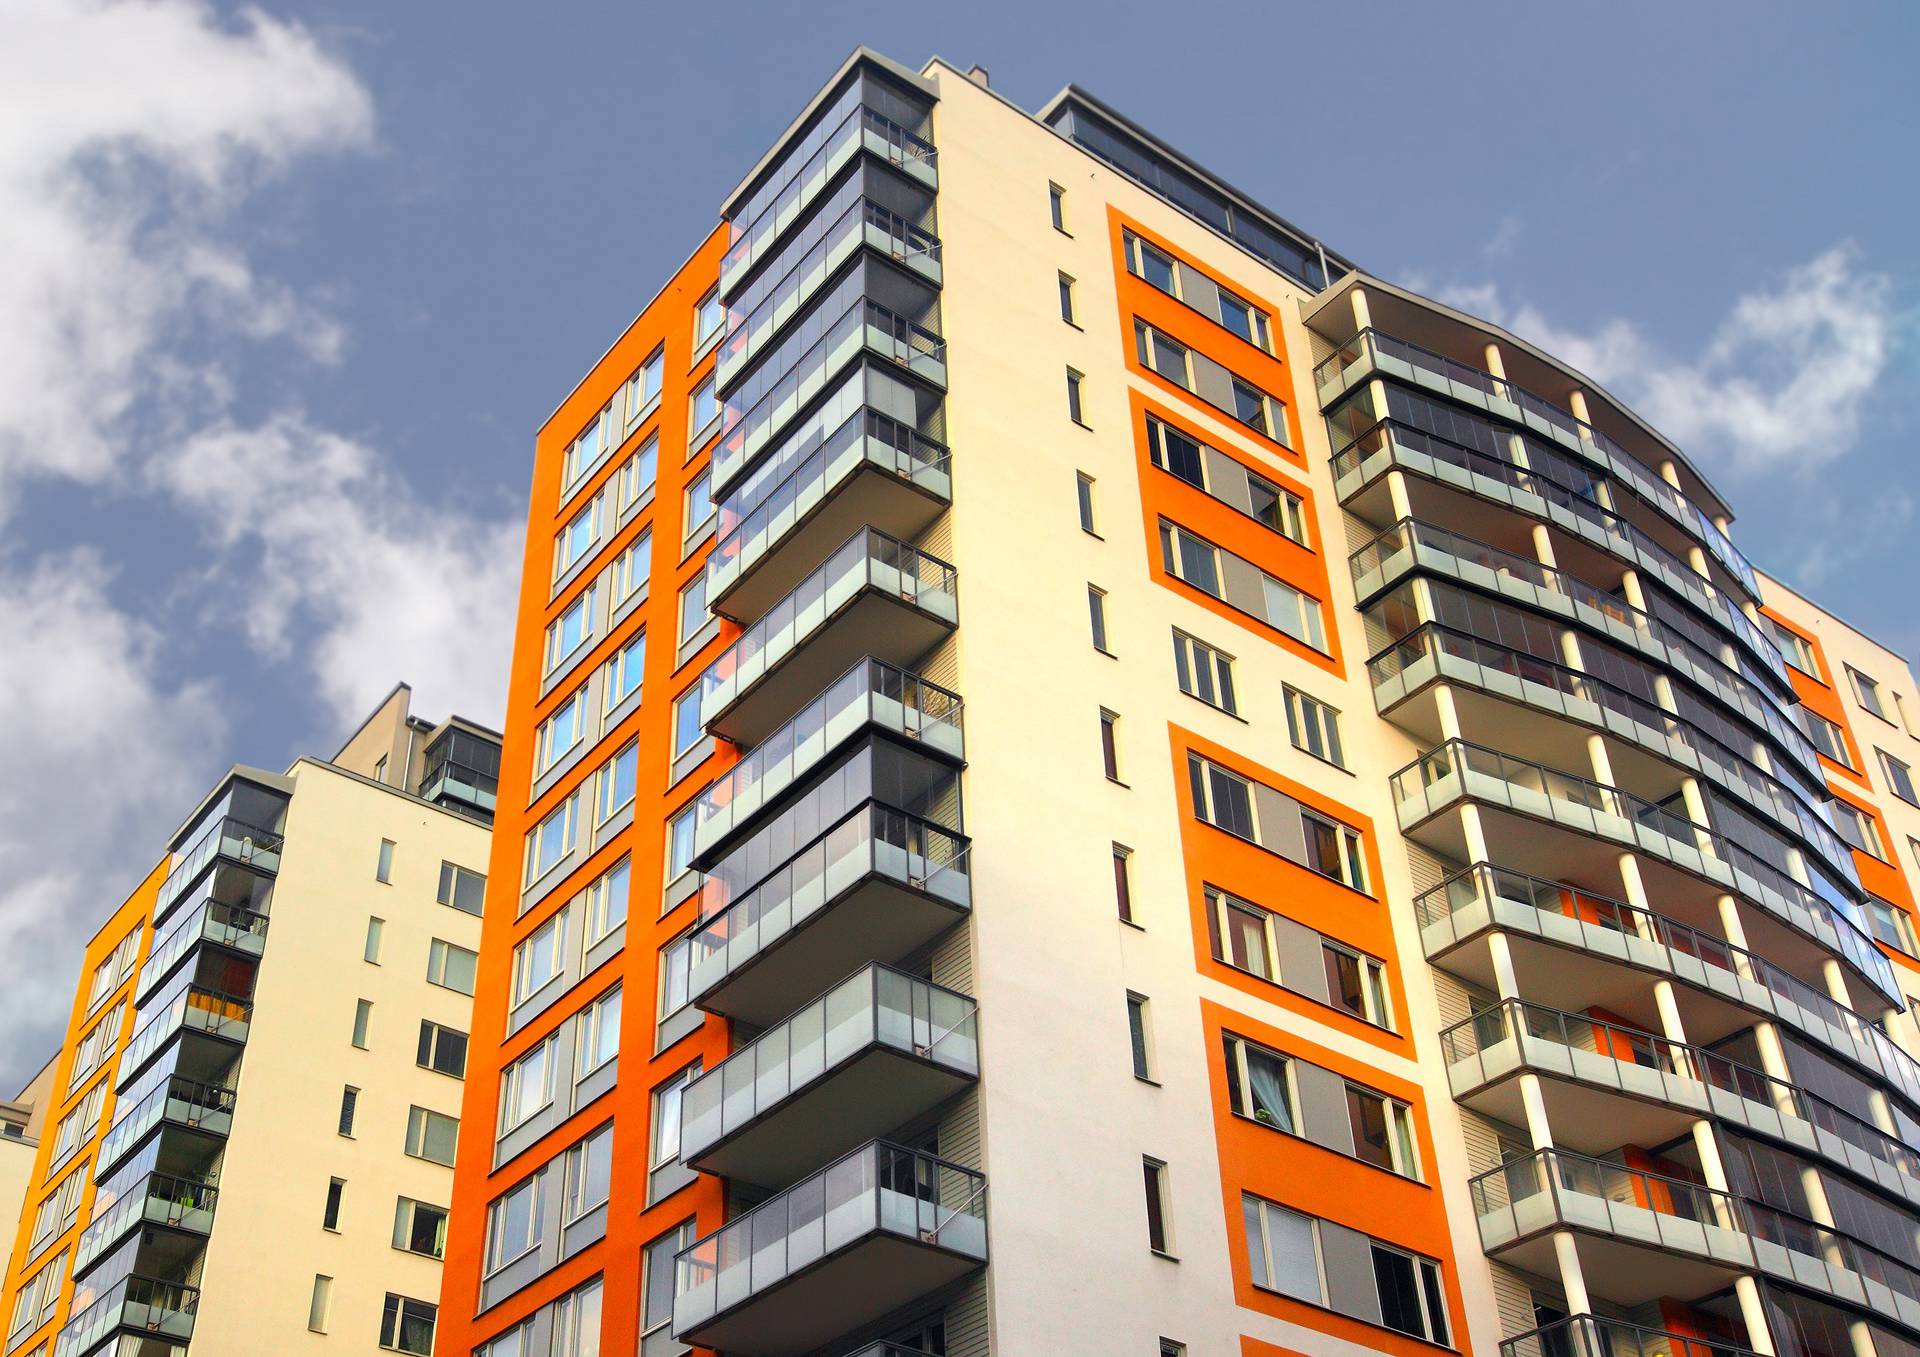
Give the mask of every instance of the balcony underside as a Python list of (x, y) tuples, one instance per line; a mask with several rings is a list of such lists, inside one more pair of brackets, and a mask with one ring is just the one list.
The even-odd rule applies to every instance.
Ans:
[[(1619, 1203), (1571, 1203), (1566, 1213), (1570, 1224), (1579, 1224), (1573, 1217), (1589, 1214), (1611, 1220), (1608, 1234), (1575, 1228), (1573, 1235), (1588, 1286), (1611, 1302), (1633, 1306), (1667, 1297), (1691, 1299), (1721, 1291), (1746, 1269), (1730, 1260), (1746, 1251), (1745, 1235), (1718, 1238), (1728, 1232), (1710, 1231)], [(1539, 1276), (1559, 1275), (1552, 1234), (1556, 1224), (1547, 1210), (1532, 1220), (1522, 1203), (1518, 1224), (1526, 1232), (1509, 1242), (1499, 1242), (1512, 1228), (1506, 1221), (1490, 1232), (1488, 1217), (1481, 1220), (1486, 1255)], [(1637, 1226), (1641, 1238), (1623, 1238), (1620, 1234)], [(1662, 1247), (1661, 1236), (1677, 1241), (1675, 1247)]]
[(883, 1045), (874, 1045), (852, 1060), (839, 1065), (804, 1090), (784, 1100), (734, 1132), (689, 1155), (686, 1161), (700, 1170), (767, 1186), (782, 1186), (870, 1140), (878, 1139), (940, 1106), (973, 1082), (972, 1076)]
[[(1646, 1147), (1660, 1146), (1688, 1134), (1691, 1124), (1700, 1118), (1705, 1109), (1694, 1110), (1634, 1097), (1617, 1090), (1591, 1086), (1543, 1074), (1539, 1080), (1557, 1148), (1598, 1156), (1624, 1144)], [(1521, 1096), (1521, 1079), (1517, 1073), (1458, 1095), (1455, 1101), (1464, 1107), (1512, 1126), (1526, 1126), (1527, 1119)], [(1654, 1071), (1645, 1071), (1651, 1082), (1658, 1082)]]

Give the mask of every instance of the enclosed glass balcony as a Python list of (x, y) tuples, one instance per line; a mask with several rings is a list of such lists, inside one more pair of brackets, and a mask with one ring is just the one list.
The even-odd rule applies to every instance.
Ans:
[(703, 793), (696, 804), (695, 859), (698, 866), (712, 866), (726, 841), (785, 792), (824, 764), (828, 757), (861, 731), (874, 727), (957, 763), (964, 757), (961, 698), (952, 692), (890, 664), (870, 657), (860, 660), (789, 721), (745, 755)]
[(898, 963), (963, 919), (971, 903), (967, 840), (963, 835), (923, 818), (871, 801), (859, 806), (753, 887), (712, 914), (694, 935), (691, 990), (699, 1007), (759, 1026), (774, 1023), (820, 992), (821, 986), (867, 962)]
[(106, 1207), (96, 1202), (92, 1219), (82, 1234), (74, 1255), (73, 1273), (78, 1276), (136, 1227), (161, 1226), (203, 1236), (211, 1230), (218, 1193), (212, 1184), (185, 1177), (155, 1172), (150, 1173)]
[(1505, 1340), (1500, 1345), (1500, 1357), (1759, 1357), (1750, 1349), (1718, 1339), (1649, 1328), (1614, 1319), (1584, 1314), (1571, 1316)]
[(971, 998), (883, 965), (869, 964), (689, 1083), (682, 1097), (681, 1159), (702, 1170), (765, 1186), (781, 1186), (869, 1139), (887, 1134), (943, 1104), (979, 1076), (976, 1006)]
[(160, 888), (153, 913), (155, 927), (164, 921), (185, 895), (217, 861), (227, 861), (268, 875), (277, 872), (283, 839), (281, 835), (229, 817), (215, 822), (190, 846), (179, 855), (179, 860)]
[(181, 1075), (172, 1075), (125, 1107), (116, 1106), (115, 1120), (102, 1141), (95, 1168), (95, 1180), (99, 1180), (156, 1127), (164, 1123), (224, 1138), (230, 1132), (235, 1100), (233, 1088), (206, 1084)]
[[(78, 1311), (60, 1332), (54, 1348), (54, 1357), (87, 1357), (120, 1332), (155, 1336), (185, 1344), (192, 1334), (199, 1296), (197, 1287), (135, 1275), (125, 1278)], [(82, 1299), (83, 1291), (76, 1289), (75, 1304)]]
[(797, 1357), (940, 1290), (983, 1266), (987, 1258), (985, 1178), (976, 1171), (899, 1146), (876, 1140), (751, 1210), (677, 1255), (672, 1332), (682, 1342), (751, 1357)]
[(269, 917), (244, 906), (224, 903), (213, 899), (203, 899), (197, 906), (179, 915), (160, 939), (153, 944), (140, 974), (135, 1000), (142, 1005), (174, 971), (175, 966), (202, 942), (257, 960), (264, 952)]
[(128, 1044), (119, 1067), (121, 1088), (129, 1084), (170, 1039), (182, 1032), (202, 1033), (236, 1045), (245, 1043), (252, 1012), (251, 1000), (195, 985), (187, 985), (158, 1011), (147, 1016)]

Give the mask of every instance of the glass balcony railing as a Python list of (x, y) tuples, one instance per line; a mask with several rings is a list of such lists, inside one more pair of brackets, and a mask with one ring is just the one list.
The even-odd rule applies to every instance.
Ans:
[(277, 872), (283, 839), (281, 835), (231, 818), (225, 818), (214, 824), (183, 852), (159, 890), (153, 912), (155, 926), (164, 920), (189, 888), (196, 884), (203, 872), (217, 860), (224, 859), (266, 874)]
[(126, 1080), (139, 1071), (168, 1040), (182, 1031), (203, 1033), (236, 1043), (245, 1042), (251, 1017), (251, 1000), (196, 986), (185, 988), (160, 1010), (148, 1017), (129, 1042), (119, 1067), (122, 1079)]
[(232, 1088), (201, 1083), (180, 1075), (172, 1075), (122, 1110), (117, 1106), (115, 1120), (102, 1142), (96, 1164), (96, 1180), (104, 1174), (161, 1121), (225, 1137), (230, 1132), (236, 1094)]
[(137, 1225), (161, 1225), (204, 1235), (211, 1229), (218, 1193), (213, 1184), (154, 1171), (138, 1181), (106, 1207), (96, 1201), (92, 1220), (82, 1234), (74, 1254), (73, 1273), (80, 1275), (111, 1246)]
[(1469, 1189), (1484, 1248), (1491, 1254), (1548, 1231), (1570, 1228), (1721, 1263), (1732, 1269), (1752, 1270), (1757, 1264), (1740, 1199), (1686, 1180), (1654, 1174), (1598, 1159), (1548, 1148), (1510, 1161), (1470, 1181)]
[(1407, 831), (1467, 799), (1499, 806), (1597, 838), (1635, 848), (1732, 891), (1830, 949), (1890, 998), (1899, 992), (1889, 963), (1857, 922), (1829, 900), (1741, 846), (1675, 812), (1607, 786), (1465, 741), (1448, 741), (1393, 775), (1391, 785), (1401, 828)]
[(1759, 1357), (1749, 1348), (1703, 1336), (1680, 1334), (1587, 1314), (1571, 1316), (1505, 1340), (1500, 1345), (1500, 1357)]
[(449, 761), (428, 772), (418, 795), (423, 799), (438, 804), (447, 798), (492, 814), (497, 807), (498, 775), (455, 762)]
[[(909, 897), (932, 901), (930, 921), (910, 930), (881, 920), (848, 941), (849, 948), (871, 949), (875, 935), (893, 938), (902, 933), (916, 941), (936, 935), (955, 912), (971, 907), (968, 842), (963, 835), (923, 818), (867, 801), (751, 889), (712, 913), (704, 899), (700, 910), (706, 921), (694, 935), (690, 987), (697, 1001), (705, 1001), (731, 977), (762, 960), (791, 935), (829, 911), (867, 881), (895, 888), (891, 897), (875, 904), (883, 914), (907, 908)], [(815, 993), (823, 975), (801, 993)]]
[[(754, 1208), (681, 1252), (676, 1258), (672, 1332), (678, 1339), (720, 1349), (783, 1354), (805, 1352), (977, 1269), (987, 1258), (985, 1177), (974, 1170), (887, 1142), (874, 1141)], [(867, 1250), (869, 1244), (890, 1244), (885, 1250)]]
[[(192, 1334), (199, 1295), (196, 1287), (137, 1275), (127, 1277), (81, 1309), (60, 1332), (54, 1348), (54, 1357), (84, 1357), (119, 1330), (151, 1335), (184, 1345)], [(76, 1290), (74, 1302), (78, 1306), (85, 1290)]]
[[(826, 1115), (841, 1139), (852, 1144), (872, 1136), (876, 1120), (888, 1131), (943, 1100), (979, 1073), (976, 1005), (971, 998), (881, 964), (861, 969), (688, 1084), (682, 1098), (681, 1152), (683, 1161), (703, 1167), (702, 1157), (718, 1144), (740, 1134), (809, 1091), (826, 1086), (835, 1075), (871, 1052), (882, 1051), (935, 1067), (957, 1078), (922, 1084), (919, 1091), (937, 1101), (917, 1108), (913, 1076), (906, 1071), (861, 1085), (858, 1104)], [(850, 1146), (832, 1144), (812, 1162), (814, 1166)], [(791, 1143), (796, 1137), (790, 1133), (772, 1138)], [(770, 1181), (764, 1174), (750, 1181)]]
[(1842, 1232), (1749, 1199), (1742, 1202), (1759, 1269), (1821, 1293), (1845, 1297), (1913, 1327), (1920, 1327), (1920, 1269)]
[(869, 657), (860, 661), (793, 717), (787, 724), (760, 743), (704, 791), (696, 804), (695, 857), (700, 859), (785, 791), (818, 767), (829, 754), (862, 729), (872, 725), (958, 762), (964, 755), (960, 696), (898, 667)]
[(156, 991), (178, 961), (200, 942), (207, 942), (256, 958), (263, 954), (269, 917), (244, 906), (228, 904), (212, 899), (203, 899), (200, 904), (178, 917), (161, 939), (153, 944), (140, 973), (137, 1002), (143, 1003)]

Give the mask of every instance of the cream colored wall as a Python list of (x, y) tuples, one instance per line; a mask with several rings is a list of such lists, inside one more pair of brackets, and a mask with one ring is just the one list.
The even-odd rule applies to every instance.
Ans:
[[(428, 950), (434, 936), (477, 950), (481, 920), (435, 901), (442, 859), (484, 871), (490, 834), (483, 826), (325, 765), (302, 760), (289, 771), (296, 782), (228, 1148), (193, 1342), (195, 1357), (249, 1357), (261, 1353), (376, 1352), (383, 1296), (390, 1291), (437, 1303), (440, 1264), (390, 1247), (395, 1204), (401, 1195), (443, 1206), (450, 1202), (452, 1170), (403, 1154), (408, 1107), (416, 1104), (457, 1117), (463, 1088), (456, 1079), (415, 1066), (418, 1025), (422, 1018), (469, 1031), (471, 999), (425, 982)], [(306, 1326), (314, 1274), (334, 1277), (327, 1337), (309, 1333)], [(325, 1232), (321, 1219), (330, 1178), (346, 1180), (339, 1233)], [(349, 1083), (361, 1089), (353, 1139), (336, 1133), (342, 1090)], [(373, 1000), (368, 1050), (351, 1046), (356, 1000)], [(368, 916), (386, 920), (379, 965), (362, 960)], [(396, 843), (391, 885), (376, 881), (377, 850), (383, 837)]]
[[(958, 687), (967, 704), (966, 814), (973, 855), (985, 1162), (989, 1183), (995, 1352), (1144, 1351), (1162, 1334), (1198, 1353), (1238, 1352), (1241, 1333), (1307, 1353), (1360, 1353), (1359, 1346), (1236, 1306), (1199, 1008), (1205, 998), (1425, 1085), (1439, 1161), (1426, 1178), (1447, 1183), (1467, 1313), (1452, 1318), (1485, 1351), (1498, 1341), (1491, 1284), (1464, 1191), (1465, 1151), (1431, 1034), (1441, 1026), (1413, 924), (1409, 876), (1387, 792), (1387, 775), (1413, 757), (1411, 744), (1375, 715), (1359, 661), (1367, 652), (1351, 592), (1324, 428), (1306, 385), (1312, 364), (1294, 285), (951, 70), (936, 63), (944, 329), (949, 347), (948, 441), (953, 451), (952, 543), (962, 609)], [(1111, 201), (1212, 268), (1274, 299), (1297, 381), (1321, 540), (1331, 559), (1331, 610), (1354, 680), (1344, 683), (1150, 581), (1129, 407), (1105, 206)], [(1176, 721), (1373, 817), (1412, 1011), (1402, 1019), (1424, 1037), (1424, 1069), (1196, 973), (1167, 728)], [(1179, 693), (1169, 648), (1174, 625), (1234, 652), (1244, 723)], [(1353, 774), (1330, 768), (1291, 747), (1279, 694), (1287, 679), (1340, 708)], [(1169, 1163), (1175, 1265), (1146, 1249), (1140, 1157)], [(1124, 1006), (1127, 989), (1150, 996), (1161, 1087), (1132, 1078)], [(1137, 931), (1116, 920), (1108, 855), (1114, 840), (1132, 846)], [(1101, 705), (1121, 713), (1125, 790), (1103, 778), (1096, 725)], [(1299, 477), (1232, 429), (1181, 407), (1220, 443), (1289, 484)], [(1078, 530), (1075, 470), (1096, 476), (1102, 541)], [(1112, 659), (1091, 648), (1085, 583), (1105, 588)], [(1064, 368), (1086, 373), (1084, 430), (1065, 415)], [(1080, 331), (1059, 319), (1056, 274), (1075, 277)], [(1069, 239), (1049, 225), (1048, 181), (1066, 188)]]
[(0, 1230), (6, 1230), (10, 1237), (18, 1231), (27, 1190), (30, 1185), (37, 1147), (37, 1140), (0, 1135)]

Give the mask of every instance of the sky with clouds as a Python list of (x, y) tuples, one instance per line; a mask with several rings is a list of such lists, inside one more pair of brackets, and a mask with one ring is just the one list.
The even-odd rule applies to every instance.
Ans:
[(1910, 71), (1920, 12), (1903, 4), (1849, 6), (1844, 17), (1787, 4), (1201, 4), (1174, 11), (986, 0), (938, 8), (820, 3), (367, 5), (339, 0), (247, 7), (191, 0), (0, 0), (0, 956), (0, 1092), (10, 1092), (51, 1052), (72, 996), (80, 944), (151, 866), (178, 820), (225, 765), (327, 752), (399, 677), (414, 683), (418, 711), (499, 720), (533, 430), (711, 225), (720, 199), (849, 49), (862, 41), (914, 66), (933, 54), (990, 67), (995, 88), (1033, 109), (1069, 80), (1086, 87), (1366, 267), (1494, 318), (1582, 367), (1682, 443), (1735, 504), (1746, 552), (1910, 656), (1920, 652), (1911, 443), (1920, 409), (1914, 322), (1920, 259)]

